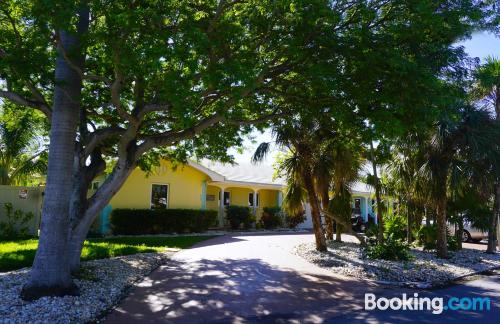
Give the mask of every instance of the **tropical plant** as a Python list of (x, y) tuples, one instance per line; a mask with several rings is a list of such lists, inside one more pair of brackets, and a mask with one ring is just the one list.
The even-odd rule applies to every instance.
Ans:
[(410, 253), (408, 245), (400, 240), (396, 239), (389, 235), (383, 243), (379, 243), (374, 245), (369, 245), (366, 249), (366, 254), (368, 258), (373, 259), (379, 259), (395, 261), (408, 261), (414, 258)]
[(26, 213), (21, 210), (14, 210), (12, 203), (4, 203), (5, 214), (4, 221), (0, 221), (0, 239), (14, 239), (27, 237), (29, 234), (29, 222), (34, 219), (34, 215), (31, 211)]
[(0, 110), (0, 185), (33, 185), (46, 173), (47, 167), (47, 151), (44, 141), (40, 118), (37, 112), (31, 111), (21, 112), (4, 105)]

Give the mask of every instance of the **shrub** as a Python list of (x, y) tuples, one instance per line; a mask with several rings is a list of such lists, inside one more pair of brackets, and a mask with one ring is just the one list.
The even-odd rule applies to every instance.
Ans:
[(287, 227), (291, 228), (292, 229), (296, 228), (299, 224), (303, 223), (306, 219), (305, 213), (303, 210), (302, 212), (291, 214), (287, 213), (283, 213), (284, 215), (284, 219)]
[[(429, 226), (422, 225), (417, 232), (417, 244), (423, 247), (424, 250), (435, 250), (437, 246), (437, 225), (433, 224)], [(453, 235), (447, 230), (447, 245), (449, 250), (454, 251), (458, 250), (458, 243), (455, 236)]]
[(406, 238), (407, 224), (406, 218), (400, 215), (396, 214), (391, 214), (384, 218), (385, 225), (384, 230), (385, 237), (389, 237), (391, 236), (395, 239), (399, 240), (403, 240)]
[(226, 218), (229, 224), (232, 229), (239, 229), (243, 225), (244, 228), (250, 228), (254, 220), (254, 219), (251, 213), (250, 208), (241, 206), (233, 206), (231, 205), (226, 207)]
[(368, 258), (373, 259), (379, 259), (397, 261), (409, 261), (414, 257), (410, 254), (408, 245), (401, 241), (390, 236), (381, 244), (377, 244), (366, 247), (366, 254)]
[(263, 228), (268, 229), (273, 229), (282, 226), (283, 223), (281, 209), (278, 207), (264, 207), (261, 219), (260, 218), (260, 223)]
[(10, 239), (21, 238), (29, 236), (29, 222), (34, 218), (34, 214), (30, 212), (25, 213), (21, 210), (16, 210), (14, 211), (12, 203), (5, 203), (4, 207), (6, 214), (5, 221), (0, 222), (0, 237), (3, 239)]
[(174, 233), (183, 233), (202, 232), (215, 225), (217, 218), (217, 211), (213, 210), (170, 209), (157, 209), (153, 210), (147, 209), (116, 209), (112, 211), (110, 223), (114, 234), (133, 235), (153, 234)]

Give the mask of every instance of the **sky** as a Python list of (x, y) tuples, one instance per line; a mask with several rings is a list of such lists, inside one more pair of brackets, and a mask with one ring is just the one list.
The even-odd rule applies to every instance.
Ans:
[[(472, 35), (471, 39), (459, 42), (455, 45), (459, 46), (463, 46), (468, 55), (472, 57), (479, 57), (483, 62), (485, 58), (489, 56), (500, 58), (500, 39), (489, 33), (483, 32), (479, 32)], [(270, 131), (263, 132), (265, 133), (255, 132), (251, 134), (252, 139), (245, 140), (244, 145), (244, 150), (241, 154), (232, 148), (229, 152), (235, 156), (235, 161), (239, 164), (248, 164), (253, 154), (259, 143), (264, 142), (272, 142), (273, 139)], [(262, 163), (266, 165), (272, 165), (278, 152), (275, 148)]]

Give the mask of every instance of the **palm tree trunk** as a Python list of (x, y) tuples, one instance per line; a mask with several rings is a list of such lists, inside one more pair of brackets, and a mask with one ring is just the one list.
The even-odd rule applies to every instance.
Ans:
[(436, 209), (437, 227), (437, 249), (436, 247), (437, 256), (441, 258), (448, 258), (447, 243), (447, 238), (446, 215), (446, 197), (442, 197), (437, 203)]
[(372, 140), (370, 143), (370, 148), (373, 174), (375, 183), (376, 207), (377, 216), (378, 230), (377, 239), (379, 243), (383, 243), (384, 239), (384, 230), (383, 211), (384, 209), (382, 205), (381, 193), (380, 182), (378, 176), (377, 169), (377, 165), (375, 159), (374, 149)]
[(461, 215), (459, 218), (457, 231), (456, 231), (457, 249), (460, 250), (463, 248), (462, 243), (462, 238), (464, 229), (463, 222), (463, 218)]
[[(499, 249), (500, 247), (500, 239), (497, 235), (497, 231), (500, 212), (500, 182), (497, 180), (494, 185), (494, 204), (492, 213), (490, 217), (488, 233), (488, 243), (486, 253), (495, 253), (496, 249), (496, 241), (499, 240)], [(500, 88), (497, 86), (495, 97), (495, 112), (496, 114), (495, 118), (497, 123), (500, 123)]]
[(486, 253), (496, 253), (496, 242), (497, 238), (496, 234), (497, 230), (499, 213), (500, 205), (500, 186), (498, 183), (494, 185), (494, 202), (492, 214), (490, 216), (488, 235), (488, 243)]
[(415, 208), (415, 207), (412, 202), (412, 200), (408, 200), (406, 205), (407, 219), (407, 241), (409, 245), (413, 240), (412, 235), (412, 227), (413, 217), (412, 213), (414, 212)]
[(311, 207), (311, 212), (314, 232), (315, 236), (316, 248), (319, 251), (327, 251), (326, 242), (324, 234), (321, 225), (321, 219), (319, 205), (313, 182), (311, 176), (308, 174), (303, 174), (303, 180), (306, 191), (307, 190), (309, 202)]
[[(51, 125), (47, 181), (42, 216), (40, 238), (29, 280), (22, 290), (21, 294), (24, 299), (30, 300), (39, 298), (43, 296), (60, 296), (77, 293), (77, 287), (72, 281), (68, 259), (68, 246), (67, 242), (70, 222), (69, 213), (69, 203), (71, 195), (76, 132), (79, 116), (82, 81), (79, 75), (66, 61), (63, 54), (59, 52), (56, 63), (55, 75), (56, 83)], [(81, 52), (80, 47), (80, 39), (73, 33), (61, 31), (60, 36), (61, 45), (67, 53)], [(82, 9), (79, 13), (78, 34), (87, 31), (89, 14), (87, 9)], [(73, 62), (82, 68), (84, 58), (82, 54)]]
[[(326, 237), (327, 240), (333, 240), (333, 220), (329, 217), (325, 217)], [(323, 210), (327, 210), (329, 205), (329, 195), (328, 190), (325, 190), (322, 194), (322, 200), (321, 198), (322, 206)]]
[(342, 238), (341, 234), (342, 236), (343, 226), (341, 224), (337, 223), (336, 230), (335, 241), (338, 242), (342, 242)]

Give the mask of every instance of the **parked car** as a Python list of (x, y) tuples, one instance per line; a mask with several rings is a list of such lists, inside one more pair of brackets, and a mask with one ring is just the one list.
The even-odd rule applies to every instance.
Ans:
[[(464, 223), (464, 228), (462, 236), (462, 242), (473, 242), (477, 243), (485, 239), (487, 239), (488, 235), (488, 233), (476, 228), (472, 227), (471, 223), (466, 221)], [(447, 223), (448, 229), (451, 233), (455, 233), (456, 227), (456, 225)], [(422, 225), (426, 225), (426, 221), (424, 218), (422, 221)]]

